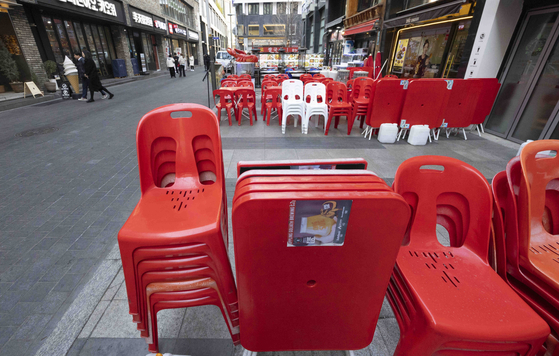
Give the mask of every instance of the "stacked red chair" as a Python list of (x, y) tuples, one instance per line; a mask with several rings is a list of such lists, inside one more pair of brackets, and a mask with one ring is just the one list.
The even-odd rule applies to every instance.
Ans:
[(323, 169), (362, 170), (366, 170), (368, 165), (367, 161), (362, 158), (350, 158), (348, 159), (325, 159), (303, 160), (285, 160), (263, 161), (239, 161), (237, 164), (237, 177), (246, 172), (246, 171), (258, 169), (258, 170), (271, 169), (269, 170), (284, 169), (302, 170), (309, 169)]
[[(236, 270), (239, 289), (239, 320), (242, 325), (242, 345), (248, 351), (350, 350), (362, 349), (371, 343), (394, 261), (404, 235), (410, 214), (407, 203), (371, 171), (359, 170), (302, 170), (254, 169), (245, 172), (238, 178), (233, 203), (233, 221)], [(375, 225), (370, 224), (374, 215)]]
[[(415, 79), (407, 81), (409, 82), (401, 116), (400, 125), (401, 130), (398, 135), (398, 141), (404, 132), (403, 137), (405, 139), (405, 131), (415, 125), (428, 125), (430, 130), (437, 129), (442, 125), (444, 109), (450, 94), (450, 90), (446, 81), (439, 79)], [(428, 140), (431, 142), (431, 133)]]
[[(403, 196), (411, 207), (413, 214), (403, 245), (400, 249), (389, 285), (387, 296), (400, 327), (400, 339), (394, 355), (536, 355), (549, 333), (549, 327), (494, 271), (488, 263), (488, 248), (491, 229), (492, 207), (493, 201), (490, 187), (483, 175), (473, 167), (456, 159), (440, 156), (422, 156), (408, 159), (397, 170), (393, 187), (395, 192)], [(450, 246), (443, 246), (437, 241), (436, 230), (437, 223), (447, 228), (450, 238)]]
[(241, 79), (251, 80), (252, 78), (250, 74), (243, 74), (238, 77)]
[(311, 79), (313, 76), (310, 74), (302, 74), (299, 79), (300, 80), (304, 82), (305, 82), (305, 80)]
[(222, 152), (218, 121), (214, 113), (206, 107), (195, 104), (174, 104), (161, 107), (150, 112), (141, 119), (137, 131), (137, 145), (142, 197), (119, 234), (118, 238), (131, 315), (149, 344), (149, 351), (158, 352), (156, 326), (157, 310), (189, 306), (219, 304), (234, 342), (239, 343), (238, 316), (238, 305), (235, 284), (227, 253), (227, 212)]
[(340, 82), (332, 82), (327, 84), (326, 97), (326, 102), (328, 106), (328, 113), (329, 115), (325, 127), (324, 134), (328, 135), (332, 119), (335, 118), (335, 122), (334, 127), (337, 128), (338, 126), (340, 116), (346, 116), (348, 126), (352, 116), (352, 104), (347, 99), (347, 89), (346, 85)]
[(281, 125), (282, 109), (282, 103), (281, 101), (282, 91), (279, 87), (274, 89), (269, 89), (265, 91), (266, 97), (266, 101), (263, 105), (263, 109), (264, 111), (263, 115), (263, 119), (266, 120), (267, 125), (269, 127), (271, 118), (271, 113), (275, 110), (278, 116), (278, 124)]
[(270, 87), (276, 86), (278, 85), (277, 81), (275, 81), (270, 79), (266, 79), (262, 82), (261, 87), (261, 115), (264, 115), (265, 102), (268, 100), (272, 100), (270, 99), (272, 98), (265, 94), (266, 90)]
[(469, 81), (478, 81), (482, 83), (482, 87), (478, 97), (476, 105), (471, 124), (476, 125), (479, 137), (483, 131), (484, 133), (483, 124), (486, 118), (490, 113), (498, 93), (501, 85), (496, 78), (479, 78), (477, 79), (466, 79)]
[(366, 116), (370, 113), (370, 109), (372, 105), (375, 94), (376, 83), (373, 79), (366, 77), (361, 77), (353, 80), (353, 87), (351, 95), (352, 114), (350, 119), (348, 122), (348, 135), (350, 135), (355, 118), (360, 117), (361, 121), (360, 128), (363, 128), (364, 123)]
[[(229, 126), (232, 126), (231, 110), (235, 114), (236, 107), (233, 95), (230, 91), (226, 90), (218, 89), (213, 91), (214, 103), (218, 111), (218, 121), (221, 122), (221, 110), (225, 110), (227, 114), (229, 122)], [(219, 102), (216, 103), (216, 96), (220, 97), (219, 98)]]
[(254, 120), (257, 121), (257, 116), (255, 98), (255, 92), (251, 85), (247, 85), (243, 86), (247, 89), (237, 89), (234, 94), (236, 105), (236, 116), (239, 127), (241, 124), (244, 109), (247, 109), (249, 114), (250, 124), (252, 127), (253, 123), (253, 114), (254, 116)]
[(559, 355), (557, 344), (559, 332), (559, 302), (557, 266), (559, 259), (559, 238), (559, 173), (557, 153), (559, 146), (559, 140), (543, 140), (528, 144), (522, 150), (520, 156), (512, 159), (508, 164), (506, 170), (497, 174), (492, 182), (495, 199), (495, 211), (494, 222), (497, 250), (497, 272), (550, 326), (551, 332), (541, 351), (541, 355)]
[(366, 117), (366, 129), (363, 133), (365, 137), (369, 134), (369, 141), (373, 133), (374, 129), (378, 128), (385, 123), (393, 123), (398, 124), (400, 121), (403, 104), (405, 99), (408, 82), (405, 80), (396, 80), (386, 77), (377, 81), (376, 82), (376, 86), (375, 93), (369, 114)]

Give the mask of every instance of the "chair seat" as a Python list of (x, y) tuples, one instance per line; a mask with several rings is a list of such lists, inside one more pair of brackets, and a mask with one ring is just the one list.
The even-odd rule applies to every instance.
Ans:
[(403, 248), (399, 252), (396, 269), (400, 276), (404, 278), (408, 287), (421, 297), (421, 301), (413, 302), (416, 309), (422, 302), (424, 310), (435, 320), (432, 327), (448, 335), (453, 335), (462, 339), (497, 341), (504, 340), (519, 340), (530, 335), (537, 337), (548, 327), (527, 304), (487, 265), (482, 262), (477, 255), (463, 248), (453, 248), (426, 250)]

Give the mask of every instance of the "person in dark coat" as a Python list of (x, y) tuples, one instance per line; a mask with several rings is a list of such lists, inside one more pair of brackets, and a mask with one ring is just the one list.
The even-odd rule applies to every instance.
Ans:
[(203, 57), (205, 68), (206, 71), (208, 71), (210, 66), (210, 56), (207, 54), (206, 53)]
[(103, 86), (100, 80), (99, 73), (94, 61), (90, 52), (86, 50), (82, 50), (82, 55), (85, 59), (84, 68), (85, 73), (84, 76), (89, 79), (89, 87), (91, 95), (89, 100), (87, 102), (94, 102), (94, 92), (99, 91), (103, 93), (103, 90), (109, 94), (109, 99), (111, 99), (115, 96)]
[(79, 78), (82, 82), (82, 96), (77, 100), (82, 101), (86, 101), (87, 99), (87, 93), (89, 84), (89, 80), (83, 75), (85, 74), (84, 67), (85, 58), (83, 58), (79, 50), (74, 51), (74, 57), (76, 61), (76, 66), (78, 70), (78, 76)]

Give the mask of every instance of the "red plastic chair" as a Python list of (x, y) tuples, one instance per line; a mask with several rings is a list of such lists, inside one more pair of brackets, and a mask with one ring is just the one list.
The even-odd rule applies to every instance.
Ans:
[(347, 101), (351, 103), (352, 99), (352, 94), (354, 81), (355, 80), (351, 79), (346, 82), (347, 94), (348, 94)]
[(282, 125), (281, 124), (282, 110), (282, 101), (281, 103), (282, 89), (269, 89), (265, 91), (266, 95), (266, 101), (263, 106), (265, 109), (264, 113), (265, 115), (264, 120), (266, 120), (268, 127), (270, 124), (270, 118), (272, 110), (276, 110), (278, 117), (278, 124)]
[(334, 127), (337, 128), (338, 126), (340, 116), (346, 116), (349, 126), (349, 122), (352, 115), (351, 111), (353, 106), (347, 100), (347, 89), (346, 85), (340, 82), (331, 82), (327, 84), (326, 97), (326, 102), (328, 106), (329, 116), (325, 128), (324, 134), (328, 135), (332, 119), (335, 118), (335, 123)]
[(321, 78), (320, 77), (319, 82), (326, 85), (329, 84), (329, 83), (335, 81), (331, 78), (323, 77), (325, 78)]
[(348, 122), (348, 135), (350, 135), (356, 116), (361, 118), (360, 128), (363, 128), (364, 121), (370, 110), (375, 94), (376, 83), (373, 79), (366, 77), (362, 77), (353, 79), (353, 87), (351, 95), (352, 113), (350, 120)]
[(246, 80), (242, 80), (237, 82), (237, 87), (248, 88), (253, 88), (254, 90), (254, 83), (253, 85), (252, 81)]
[(224, 88), (229, 87), (237, 87), (237, 81), (229, 80), (231, 81), (222, 82), (222, 85), (220, 85)]
[[(447, 88), (447, 81), (440, 79), (421, 79), (417, 80), (410, 80), (408, 86), (405, 100), (403, 106), (401, 118), (401, 126), (404, 120), (409, 129), (414, 125), (428, 125), (430, 129), (438, 128), (441, 126), (443, 118), (443, 112), (450, 92)], [(399, 140), (403, 130), (397, 135)], [(429, 140), (431, 143), (431, 135), (429, 135)]]
[(372, 135), (375, 128), (380, 128), (380, 125), (384, 123), (400, 123), (401, 115), (406, 94), (407, 81), (403, 81), (383, 78), (377, 81), (376, 86), (375, 93), (371, 109), (366, 119), (366, 123), (368, 127), (365, 135), (369, 133), (369, 139)]
[(313, 76), (310, 74), (302, 74), (299, 79), (300, 80), (304, 82), (305, 82), (306, 79), (311, 79)]
[(251, 75), (247, 74), (243, 74), (239, 76), (241, 79), (245, 79), (251, 81), (252, 78)]
[(478, 79), (466, 79), (469, 81), (478, 81), (483, 83), (483, 84), (476, 103), (471, 124), (476, 125), (477, 130), (479, 136), (481, 136), (480, 129), (481, 127), (481, 132), (484, 132), (483, 125), (486, 118), (490, 113), (501, 85), (496, 78), (480, 78)]
[(384, 76), (384, 78), (393, 78), (398, 79), (400, 78), (396, 75), (392, 74), (387, 74), (389, 75)]
[(239, 89), (235, 91), (235, 100), (237, 104), (236, 113), (238, 124), (240, 127), (242, 119), (243, 112), (244, 108), (248, 110), (250, 119), (250, 125), (253, 126), (253, 113), (254, 115), (254, 120), (257, 121), (256, 107), (255, 102), (255, 94), (254, 89), (250, 89), (250, 84), (247, 89)]
[(221, 83), (222, 87), (225, 83), (229, 83), (233, 82), (236, 83), (237, 81), (237, 79), (227, 78), (226, 78), (222, 80)]
[[(218, 89), (213, 91), (214, 104), (218, 110), (218, 122), (220, 122), (221, 112), (222, 109), (226, 110), (229, 122), (229, 126), (232, 126), (231, 110), (235, 111), (235, 103), (233, 99), (233, 95), (230, 91)], [(216, 103), (216, 96), (220, 97), (219, 98), (219, 102)]]
[(326, 77), (322, 74), (318, 73), (313, 75), (312, 74), (312, 78), (316, 80), (319, 80)]
[(278, 74), (276, 77), (276, 78), (284, 80), (288, 80), (291, 79), (288, 74)]
[(277, 81), (267, 79), (262, 82), (261, 87), (261, 115), (264, 115), (264, 106), (266, 101), (271, 99), (271, 97), (268, 97), (265, 93), (265, 92), (268, 88), (269, 87), (274, 86), (278, 86), (278, 85)]
[[(521, 150), (520, 159), (523, 176), (521, 180), (518, 200), (519, 232), (519, 249), (520, 265), (533, 275), (537, 280), (541, 281), (540, 285), (544, 285), (549, 288), (559, 297), (559, 237), (559, 181), (559, 140), (543, 140), (529, 143)], [(547, 150), (554, 152), (554, 157), (539, 153)]]
[[(141, 198), (133, 212), (119, 233), (118, 237), (131, 314), (138, 315), (137, 295), (142, 292), (137, 288), (135, 266), (143, 259), (162, 257), (172, 255), (171, 251), (185, 249), (190, 245), (206, 245), (210, 256), (216, 265), (217, 272), (227, 284), (227, 302), (230, 306), (236, 303), (236, 292), (226, 249), (227, 233), (227, 215), (221, 142), (217, 118), (211, 110), (201, 105), (191, 104), (175, 104), (161, 107), (150, 112), (141, 119), (137, 131), (137, 143), (140, 177)], [(167, 176), (173, 176), (173, 181), (165, 188), (160, 188)], [(140, 321), (136, 315), (133, 320)]]
[(462, 129), (465, 141), (467, 138), (465, 128), (467, 127), (472, 123), (473, 115), (481, 88), (482, 84), (480, 81), (475, 81), (460, 79), (454, 79), (447, 82), (452, 82), (452, 88), (450, 91), (446, 106), (444, 107), (443, 119), (446, 124), (446, 136), (449, 137), (450, 129), (454, 128), (458, 129)]
[[(394, 355), (462, 355), (499, 353), (504, 354), (535, 355), (549, 333), (548, 325), (508, 287), (491, 268), (488, 263), (488, 247), (491, 229), (492, 203), (491, 190), (482, 174), (470, 165), (450, 157), (436, 156), (422, 156), (408, 159), (397, 170), (394, 183), (394, 190), (403, 196), (410, 205), (413, 212), (408, 234), (398, 256), (389, 288), (388, 299), (397, 316), (402, 333)], [(459, 211), (466, 233), (462, 246), (443, 247), (436, 239), (437, 209), (442, 206)]]

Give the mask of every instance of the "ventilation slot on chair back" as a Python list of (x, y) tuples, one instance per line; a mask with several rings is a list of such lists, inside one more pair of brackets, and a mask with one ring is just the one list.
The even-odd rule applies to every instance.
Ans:
[(200, 182), (205, 185), (210, 185), (216, 182), (217, 172), (214, 152), (212, 151), (213, 145), (211, 139), (205, 135), (201, 135), (197, 136), (193, 139), (193, 150), (195, 154), (196, 163)]
[(175, 178), (176, 146), (176, 142), (173, 138), (167, 137), (159, 137), (153, 141), (151, 148), (151, 160), (152, 174), (155, 186), (165, 188), (173, 185)]

